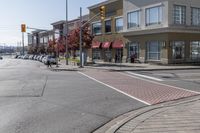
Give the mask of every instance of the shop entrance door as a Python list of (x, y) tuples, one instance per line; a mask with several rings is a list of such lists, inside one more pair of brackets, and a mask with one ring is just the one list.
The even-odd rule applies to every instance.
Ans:
[(115, 58), (115, 63), (122, 63), (123, 51), (123, 49), (116, 49)]

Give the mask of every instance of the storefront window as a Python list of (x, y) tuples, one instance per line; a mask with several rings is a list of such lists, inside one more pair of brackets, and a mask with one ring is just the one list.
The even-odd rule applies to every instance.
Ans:
[(147, 42), (147, 60), (160, 60), (161, 48), (161, 42), (157, 41), (150, 41), (152, 42)]
[(195, 41), (191, 42), (191, 57), (193, 60), (200, 59), (200, 41)]
[(172, 42), (172, 47), (173, 59), (183, 59), (184, 57), (184, 53), (185, 49), (184, 51), (185, 47), (185, 42), (183, 41), (176, 41)]
[(105, 51), (105, 61), (107, 62), (111, 62), (112, 61), (112, 57), (111, 50), (109, 49), (105, 49), (104, 53)]
[(122, 63), (123, 53), (123, 49), (121, 47), (120, 49), (116, 49), (115, 54), (115, 63)]
[(101, 59), (101, 56), (100, 49), (93, 49), (93, 53), (91, 54), (93, 54), (93, 58), (94, 60), (97, 59), (97, 60)]
[(139, 58), (139, 44), (137, 42), (133, 42), (129, 44), (129, 58), (134, 57), (135, 58)]

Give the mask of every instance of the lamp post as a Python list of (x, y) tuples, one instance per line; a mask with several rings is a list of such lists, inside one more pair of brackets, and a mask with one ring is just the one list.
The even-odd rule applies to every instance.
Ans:
[(68, 55), (69, 57), (68, 50), (68, 43), (67, 39), (68, 29), (68, 0), (66, 0), (66, 18), (65, 27), (66, 33), (65, 34), (66, 38), (65, 43), (66, 49), (66, 53), (65, 57), (66, 61), (66, 65), (68, 65)]

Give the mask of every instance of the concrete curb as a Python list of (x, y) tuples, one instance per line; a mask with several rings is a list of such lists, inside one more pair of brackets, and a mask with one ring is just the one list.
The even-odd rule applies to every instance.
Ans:
[(52, 71), (78, 71), (78, 69), (67, 69), (63, 68), (59, 69), (59, 68), (56, 69), (54, 68), (49, 69)]
[[(121, 127), (131, 120), (133, 120), (140, 117), (140, 116), (144, 115), (146, 116), (142, 119), (146, 119), (157, 113), (161, 112), (165, 109), (169, 108), (182, 104), (184, 104), (192, 102), (199, 100), (200, 100), (200, 95), (199, 95), (191, 97), (185, 98), (183, 98), (178, 100), (172, 101), (167, 102), (154, 105), (145, 107), (140, 109), (135, 110), (119, 116), (102, 126), (97, 129), (91, 133), (114, 133)], [(135, 120), (136, 125), (137, 125), (141, 122)]]
[(106, 70), (111, 71), (119, 71), (117, 72), (124, 71), (155, 71), (170, 70), (186, 70), (190, 69), (191, 71), (191, 69), (195, 70), (196, 69), (200, 69), (200, 67), (195, 67), (181, 68), (157, 68), (159, 69), (153, 68), (139, 69), (135, 68), (137, 69), (119, 69), (121, 68), (117, 69), (113, 69), (97, 67), (85, 66), (85, 68), (92, 69)]

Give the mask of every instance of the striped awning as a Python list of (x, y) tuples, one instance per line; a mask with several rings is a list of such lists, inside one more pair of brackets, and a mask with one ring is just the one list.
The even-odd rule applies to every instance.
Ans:
[(119, 49), (124, 47), (123, 41), (121, 40), (115, 40), (112, 44), (112, 48), (114, 48)]
[(93, 49), (98, 48), (100, 48), (101, 42), (95, 41), (92, 42), (92, 47)]
[(104, 49), (109, 48), (110, 48), (111, 42), (105, 42), (102, 44), (102, 48), (106, 48)]

